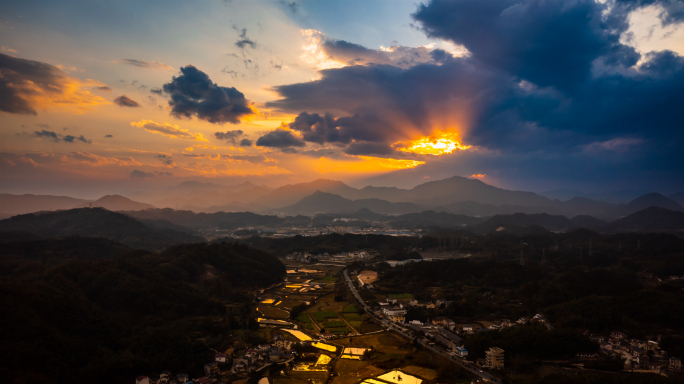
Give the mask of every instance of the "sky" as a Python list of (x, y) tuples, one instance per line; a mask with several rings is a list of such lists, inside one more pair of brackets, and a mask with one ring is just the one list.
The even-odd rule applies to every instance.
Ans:
[(671, 193), (684, 191), (684, 2), (673, 0), (545, 0), (319, 1), (300, 0), (106, 1), (42, 1), (0, 2), (0, 192), (68, 195), (86, 197), (163, 187), (189, 180), (211, 181), (228, 185), (246, 181), (272, 186), (322, 179), (340, 180), (357, 187), (369, 185), (409, 188), (424, 182), (455, 176), (472, 177), (503, 188), (536, 191), (568, 189), (596, 192), (633, 189)]

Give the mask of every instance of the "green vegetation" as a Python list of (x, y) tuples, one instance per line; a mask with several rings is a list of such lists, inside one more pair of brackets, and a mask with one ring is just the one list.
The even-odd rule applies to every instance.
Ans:
[(312, 315), (315, 320), (319, 322), (323, 321), (327, 318), (336, 318), (337, 314), (333, 311), (321, 311), (317, 312), (314, 312)]
[(299, 313), (301, 314), (297, 315), (296, 319), (304, 323), (310, 323), (311, 321), (309, 317), (306, 313)]
[(345, 327), (347, 326), (345, 322), (343, 321), (328, 321), (324, 323), (323, 324), (326, 329), (329, 328), (334, 328)]
[[(159, 254), (142, 251), (131, 251), (121, 256), (106, 253), (107, 248), (120, 252), (123, 246), (113, 246), (107, 239), (69, 239), (7, 244), (0, 249), (0, 305), (11, 310), (4, 313), (0, 335), (0, 369), (3, 373), (3, 381), (21, 383), (124, 383), (143, 372), (155, 373), (169, 368), (196, 376), (201, 373), (202, 367), (214, 354), (211, 348), (225, 350), (232, 342), (231, 332), (240, 332), (241, 338), (248, 342), (259, 341), (248, 329), (258, 329), (251, 303), (251, 289), (262, 288), (282, 279), (286, 269), (279, 260), (261, 251), (238, 244), (198, 244), (173, 247)], [(51, 260), (49, 256), (54, 249), (56, 258)]]
[(343, 313), (343, 317), (349, 321), (357, 321), (361, 320), (361, 316), (357, 313)]
[(342, 312), (345, 313), (357, 313), (357, 309), (355, 305), (354, 304), (350, 304), (344, 308)]
[(339, 279), (336, 277), (330, 276), (326, 276), (321, 279), (324, 282), (329, 283), (337, 281)]

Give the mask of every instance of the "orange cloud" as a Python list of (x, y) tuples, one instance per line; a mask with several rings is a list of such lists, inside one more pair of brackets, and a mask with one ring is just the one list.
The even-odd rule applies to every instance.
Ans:
[(469, 177), (478, 178), (483, 178), (487, 175), (485, 174), (474, 174)]
[(382, 158), (366, 156), (359, 156), (351, 160), (339, 160), (330, 158), (322, 157), (317, 160), (314, 165), (315, 172), (324, 173), (337, 172), (350, 173), (364, 173), (413, 168), (426, 163), (422, 161), (400, 159)]
[(90, 110), (95, 106), (110, 103), (106, 100), (85, 89), (96, 87), (105, 87), (103, 83), (89, 79), (84, 81), (71, 77), (56, 66), (36, 61), (20, 59), (0, 53), (0, 81), (3, 85), (4, 102), (0, 107), (0, 111), (21, 114), (37, 114), (36, 110), (56, 109), (80, 113)]
[(131, 157), (125, 156), (104, 157), (88, 152), (72, 152), (61, 157), (62, 162), (76, 163), (94, 166), (113, 165), (125, 166), (132, 165), (143, 165)]
[(143, 128), (149, 132), (160, 134), (168, 137), (202, 141), (208, 141), (201, 133), (193, 133), (186, 129), (181, 128), (180, 126), (167, 123), (160, 124), (150, 120), (141, 120), (137, 122), (131, 122), (132, 126)]

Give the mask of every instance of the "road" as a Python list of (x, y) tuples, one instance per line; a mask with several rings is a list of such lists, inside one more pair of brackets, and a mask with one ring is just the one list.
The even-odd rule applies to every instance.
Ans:
[[(456, 357), (448, 352), (444, 350), (428, 344), (427, 340), (424, 338), (418, 338), (418, 342), (426, 348), (446, 358), (474, 374), (493, 383), (499, 384), (503, 384), (502, 381), (486, 372), (482, 371), (475, 365)], [(416, 338), (407, 331), (395, 324), (391, 321), (386, 319), (379, 319), (376, 315), (360, 296), (349, 277), (346, 268), (343, 272), (346, 282), (356, 299), (366, 312), (370, 316), (380, 324), (384, 328), (394, 332), (410, 340), (414, 340)]]

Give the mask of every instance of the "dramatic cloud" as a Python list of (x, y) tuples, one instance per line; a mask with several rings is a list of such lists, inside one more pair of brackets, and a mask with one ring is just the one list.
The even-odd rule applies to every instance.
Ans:
[(42, 131), (35, 131), (33, 135), (40, 138), (46, 138), (50, 139), (55, 142), (61, 142), (74, 143), (79, 141), (84, 143), (91, 144), (92, 142), (91, 140), (87, 140), (83, 135), (77, 137), (72, 135), (64, 135), (58, 134), (54, 132), (43, 129)]
[(160, 134), (168, 137), (202, 141), (208, 141), (199, 133), (193, 133), (186, 129), (181, 128), (180, 126), (167, 123), (160, 124), (150, 120), (142, 120), (137, 122), (131, 122), (132, 126), (143, 128), (149, 132)]
[(297, 147), (301, 147), (305, 146), (305, 142), (298, 138), (290, 131), (282, 129), (277, 129), (259, 138), (256, 143), (256, 146), (272, 147), (284, 149), (285, 148)]
[(83, 89), (106, 85), (92, 80), (83, 81), (71, 77), (55, 66), (41, 62), (17, 58), (0, 53), (0, 111), (19, 114), (37, 114), (36, 110), (57, 108), (71, 110), (80, 113), (90, 109), (94, 106), (109, 103), (105, 100)]
[(154, 174), (138, 170), (133, 170), (130, 175), (131, 178), (147, 178), (154, 177)]
[(241, 146), (248, 146), (246, 147), (252, 146), (253, 142), (252, 140), (248, 139), (244, 138), (246, 139), (242, 139), (239, 144)]
[(172, 108), (171, 114), (176, 117), (184, 117), (189, 118), (194, 115), (198, 118), (213, 123), (219, 124), (230, 123), (237, 124), (242, 117), (248, 116), (254, 113), (244, 95), (235, 88), (222, 87), (212, 82), (206, 74), (193, 66), (189, 65), (181, 69), (182, 75), (173, 78), (170, 83), (164, 84), (163, 88), (164, 92), (170, 94), (171, 98), (169, 104)]
[(114, 99), (113, 103), (122, 107), (140, 107), (139, 103), (131, 99), (125, 95), (123, 95)]
[(142, 60), (130, 59), (121, 59), (122, 63), (142, 68), (157, 70), (174, 70), (174, 68), (168, 65), (166, 65), (160, 62)]
[(311, 29), (302, 31), (308, 41), (303, 58), (307, 63), (314, 64), (319, 69), (338, 68), (351, 65), (386, 64), (406, 68), (423, 63), (439, 64), (449, 57), (462, 56), (468, 52), (464, 49), (460, 49), (454, 52), (447, 52), (441, 49), (437, 49), (432, 45), (417, 47), (409, 47), (396, 45), (375, 50), (342, 40), (334, 40), (315, 30)]
[(215, 138), (221, 140), (225, 140), (232, 143), (234, 145), (236, 144), (236, 140), (245, 133), (241, 130), (230, 130), (232, 131), (220, 132), (215, 132), (214, 135)]

